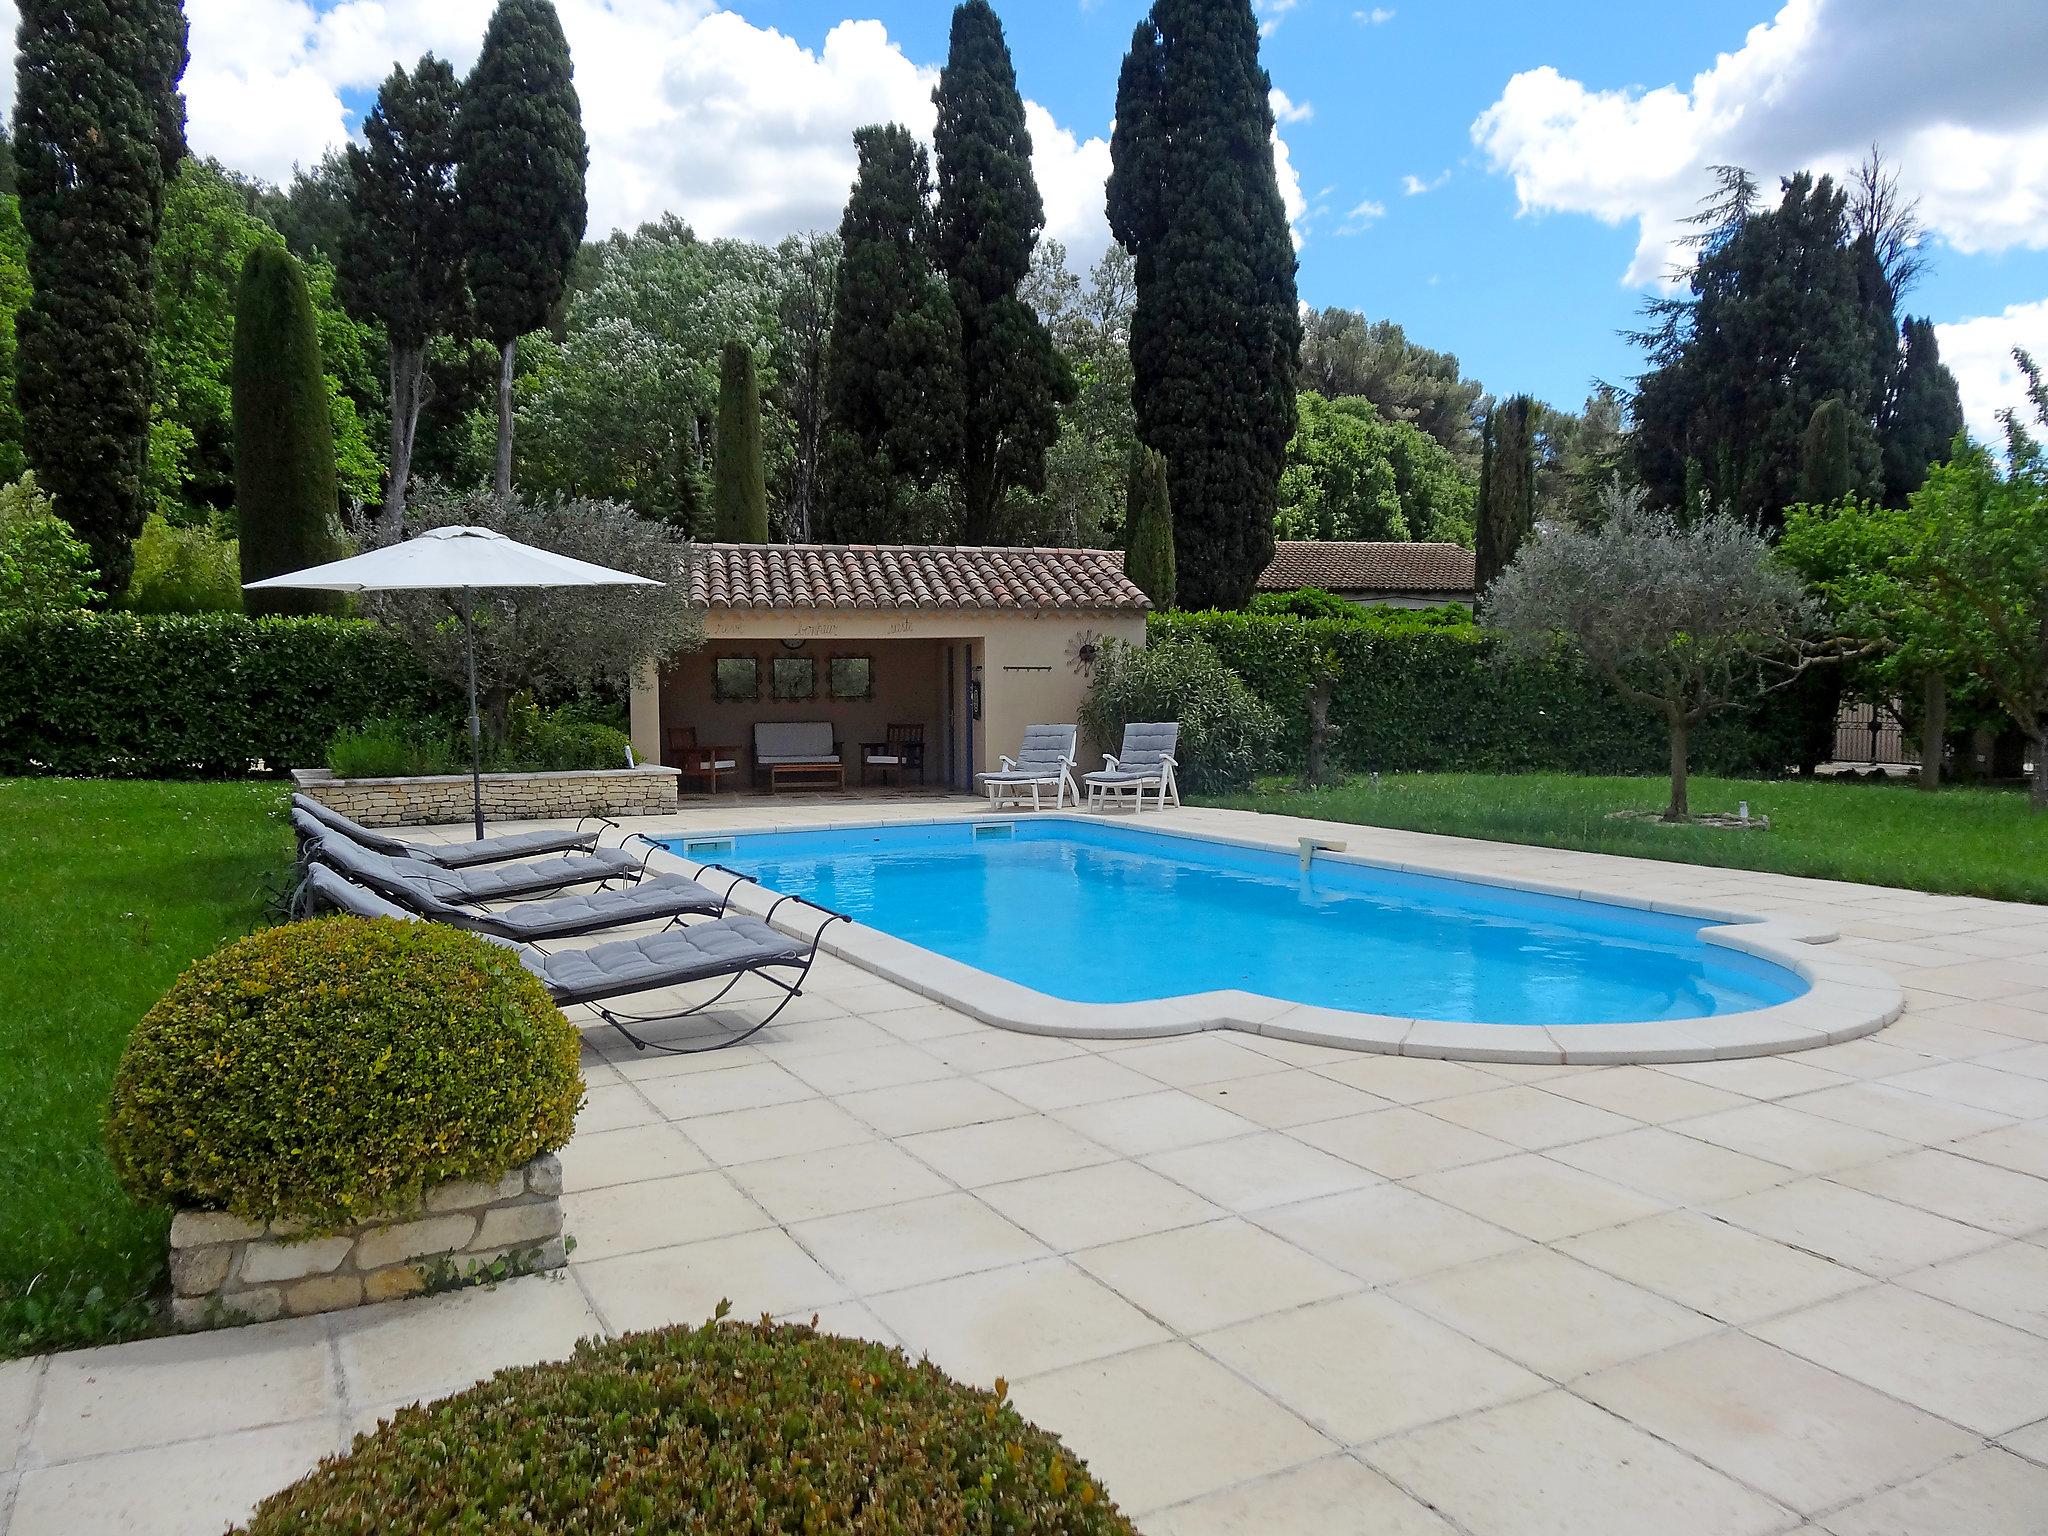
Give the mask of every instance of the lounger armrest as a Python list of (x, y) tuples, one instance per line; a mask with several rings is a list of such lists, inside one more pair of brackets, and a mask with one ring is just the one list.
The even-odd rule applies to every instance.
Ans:
[(1019, 766), (1017, 760), (1007, 755), (1000, 755), (999, 760), (1002, 772), (1015, 772)]
[(1120, 766), (1116, 755), (1105, 753), (1104, 758), (1104, 772), (1116, 772)]

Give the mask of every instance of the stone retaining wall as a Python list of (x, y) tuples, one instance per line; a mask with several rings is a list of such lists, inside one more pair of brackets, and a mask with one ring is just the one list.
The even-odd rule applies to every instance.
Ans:
[(431, 1271), (448, 1264), (460, 1278), (509, 1256), (517, 1256), (523, 1271), (559, 1268), (566, 1262), (561, 1205), (562, 1169), (555, 1155), (545, 1154), (493, 1181), (450, 1181), (427, 1191), (418, 1205), (323, 1237), (302, 1237), (303, 1224), (280, 1220), (258, 1225), (224, 1212), (178, 1212), (169, 1233), (174, 1321), (189, 1328), (340, 1310), (425, 1291)]
[[(486, 774), (481, 781), (485, 819), (503, 821), (668, 814), (677, 807), (679, 774), (673, 767), (643, 766), (638, 768), (531, 774)], [(325, 770), (295, 770), (293, 777), (301, 792), (368, 826), (436, 825), (469, 821), (473, 807), (471, 778), (467, 775), (406, 778), (337, 779)]]

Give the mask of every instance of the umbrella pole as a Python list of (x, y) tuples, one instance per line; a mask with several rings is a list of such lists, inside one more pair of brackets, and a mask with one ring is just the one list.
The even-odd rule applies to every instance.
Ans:
[(463, 609), (465, 625), (470, 738), (472, 750), (472, 776), (475, 838), (480, 842), (484, 837), (484, 822), (481, 793), (481, 736), (477, 677), (474, 623), (474, 592), (466, 587), (463, 591)]

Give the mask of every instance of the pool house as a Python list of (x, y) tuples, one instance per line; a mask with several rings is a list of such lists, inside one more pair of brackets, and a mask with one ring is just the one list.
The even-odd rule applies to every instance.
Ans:
[(1076, 722), (1104, 639), (1143, 645), (1148, 599), (1125, 577), (1117, 551), (952, 547), (705, 544), (695, 549), (691, 594), (705, 612), (705, 645), (645, 671), (631, 701), (635, 754), (682, 770), (683, 792), (905, 785), (961, 789), (1017, 746), (1027, 724)]

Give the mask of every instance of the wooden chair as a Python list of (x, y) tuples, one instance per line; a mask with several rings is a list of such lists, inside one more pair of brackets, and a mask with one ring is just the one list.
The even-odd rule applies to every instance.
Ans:
[(885, 777), (894, 772), (899, 786), (906, 772), (915, 772), (920, 786), (926, 783), (925, 758), (925, 727), (921, 724), (891, 724), (886, 727), (886, 741), (865, 743), (862, 750), (862, 784), (866, 785), (871, 770)]
[(694, 784), (712, 794), (718, 793), (720, 775), (730, 776), (736, 783), (739, 771), (740, 748), (736, 746), (699, 747), (695, 727), (673, 727), (668, 730), (668, 765), (679, 769), (680, 784)]

